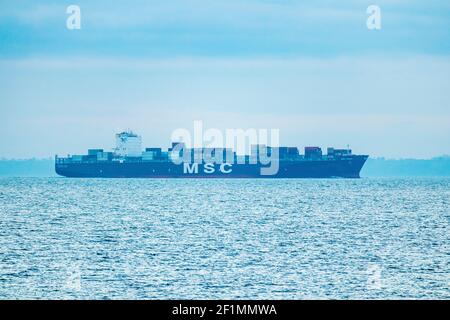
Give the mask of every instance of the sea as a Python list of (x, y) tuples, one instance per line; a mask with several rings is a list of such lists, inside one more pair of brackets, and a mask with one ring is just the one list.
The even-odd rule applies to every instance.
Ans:
[(0, 299), (450, 299), (450, 178), (286, 179), (110, 179), (16, 178), (0, 178)]

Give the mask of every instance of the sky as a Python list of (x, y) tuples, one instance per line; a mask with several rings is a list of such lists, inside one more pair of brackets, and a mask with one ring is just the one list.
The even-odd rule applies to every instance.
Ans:
[[(193, 130), (193, 121), (201, 119), (205, 128), (280, 129), (280, 144), (302, 147), (310, 145), (344, 147), (349, 145), (355, 153), (388, 158), (428, 158), (450, 153), (450, 1), (388, 0), (295, 1), (251, 0), (180, 0), (116, 2), (112, 1), (0, 1), (0, 158), (27, 158), (82, 153), (89, 148), (113, 148), (115, 132), (130, 128), (141, 135), (145, 146), (169, 146), (172, 131), (178, 128)], [(66, 8), (73, 3), (81, 8), (81, 30), (68, 30)], [(381, 8), (381, 30), (368, 30), (366, 8), (373, 3)]]

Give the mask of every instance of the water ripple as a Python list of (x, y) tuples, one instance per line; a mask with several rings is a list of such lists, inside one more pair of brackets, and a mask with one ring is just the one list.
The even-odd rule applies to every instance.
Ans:
[(127, 299), (227, 299), (298, 299), (321, 298), (361, 299), (398, 298), (449, 298), (450, 232), (450, 179), (441, 178), (417, 179), (304, 180), (186, 180), (23, 178), (0, 178), (0, 299), (26, 298)]

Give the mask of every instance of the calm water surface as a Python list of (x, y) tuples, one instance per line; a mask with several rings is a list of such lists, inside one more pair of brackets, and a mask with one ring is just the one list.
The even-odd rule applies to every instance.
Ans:
[(450, 178), (329, 180), (160, 180), (33, 178), (0, 178), (0, 299), (28, 298), (125, 299), (139, 298), (150, 299), (234, 299), (383, 298), (450, 298)]

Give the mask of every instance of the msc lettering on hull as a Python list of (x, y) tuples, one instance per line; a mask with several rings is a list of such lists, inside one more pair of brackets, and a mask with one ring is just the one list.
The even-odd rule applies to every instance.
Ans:
[[(214, 174), (217, 170), (224, 174), (227, 174), (232, 172), (232, 165), (228, 163), (224, 163), (216, 166), (214, 163), (207, 163), (203, 165), (203, 173), (210, 174)], [(197, 163), (184, 163), (183, 166), (183, 173), (186, 174), (198, 174), (199, 172), (199, 164)]]

